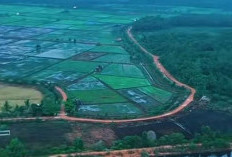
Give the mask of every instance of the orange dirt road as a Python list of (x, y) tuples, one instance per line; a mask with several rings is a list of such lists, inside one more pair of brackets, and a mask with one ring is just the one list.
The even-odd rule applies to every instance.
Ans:
[[(71, 155), (72, 156), (96, 156), (113, 157), (141, 157), (141, 153), (143, 152), (147, 152), (149, 155), (156, 156), (156, 152), (160, 155), (164, 156), (169, 155), (178, 155), (178, 154), (178, 152), (161, 152), (158, 150), (168, 150), (172, 149), (176, 147), (185, 147), (189, 145), (187, 144), (183, 144), (185, 145), (178, 145), (174, 146), (168, 145), (155, 147), (143, 148), (128, 149), (120, 150), (113, 150), (106, 152), (108, 151), (90, 152), (75, 153), (67, 154), (62, 154), (52, 155), (49, 157), (66, 157)], [(201, 147), (203, 145), (201, 144), (196, 144), (197, 147)], [(184, 152), (185, 153), (187, 153), (191, 154), (191, 152)], [(180, 152), (179, 154), (182, 154), (183, 152)]]
[[(61, 115), (61, 118), (70, 121), (88, 122), (97, 123), (123, 123), (136, 122), (143, 121), (156, 120), (174, 115), (178, 113), (188, 106), (194, 99), (194, 98), (196, 91), (195, 89), (185, 84), (180, 82), (171, 75), (163, 66), (160, 62), (159, 59), (159, 57), (154, 55), (148, 51), (142, 46), (138, 43), (138, 42), (134, 37), (132, 33), (131, 34), (132, 27), (130, 27), (127, 31), (127, 33), (130, 38), (142, 51), (148, 55), (152, 56), (154, 60), (154, 62), (157, 67), (167, 78), (176, 83), (177, 86), (183, 87), (191, 91), (191, 93), (187, 99), (177, 108), (174, 110), (164, 114), (158, 116), (154, 116), (145, 118), (141, 118), (125, 120), (106, 120), (94, 119), (82, 118), (78, 118), (66, 116), (64, 109), (64, 107), (62, 107)], [(64, 101), (67, 100), (67, 96), (63, 90), (61, 88), (57, 87), (56, 86), (57, 91), (59, 91), (62, 96)]]
[[(172, 116), (180, 112), (184, 109), (193, 101), (194, 101), (194, 98), (196, 91), (195, 89), (185, 84), (180, 82), (171, 75), (164, 67), (159, 61), (159, 57), (154, 55), (147, 50), (141, 45), (138, 42), (134, 37), (132, 33), (131, 34), (132, 27), (130, 27), (127, 31), (127, 33), (130, 39), (146, 54), (152, 57), (153, 57), (154, 62), (155, 64), (162, 74), (172, 81), (176, 83), (177, 86), (183, 87), (191, 91), (191, 93), (185, 101), (177, 108), (172, 111), (166, 113), (161, 115), (149, 117), (139, 118), (135, 119), (117, 120), (105, 120), (97, 119), (81, 118), (71, 117), (66, 115), (64, 107), (64, 104), (62, 104), (61, 109), (59, 116), (55, 117), (39, 117), (39, 119), (46, 120), (52, 120), (61, 119), (69, 121), (83, 122), (90, 123), (102, 123), (106, 124), (113, 123), (122, 123), (139, 122), (153, 120), (157, 120), (171, 116)], [(34, 120), (38, 118), (8, 118), (6, 119), (0, 119), (0, 121), (5, 121), (24, 120)], [(61, 88), (56, 86), (56, 90), (60, 93), (64, 102), (68, 99), (67, 95)]]

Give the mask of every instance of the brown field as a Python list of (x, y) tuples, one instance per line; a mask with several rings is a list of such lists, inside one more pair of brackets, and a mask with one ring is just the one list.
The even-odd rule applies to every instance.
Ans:
[(15, 85), (0, 84), (0, 109), (1, 111), (1, 106), (6, 102), (4, 101), (8, 101), (11, 106), (20, 105), (24, 105), (24, 101), (28, 99), (29, 99), (31, 103), (40, 103), (43, 97), (43, 96), (41, 92), (34, 88), (19, 86)]

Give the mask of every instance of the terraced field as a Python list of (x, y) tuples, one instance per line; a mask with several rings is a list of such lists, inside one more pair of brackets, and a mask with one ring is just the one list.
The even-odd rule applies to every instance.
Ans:
[[(149, 115), (156, 107), (171, 102), (175, 97), (176, 93), (171, 90), (155, 85), (149, 76), (148, 72), (139, 64), (132, 63), (130, 54), (122, 47), (122, 42), (119, 37), (112, 31), (123, 26), (146, 14), (145, 12), (137, 12), (136, 8), (133, 10), (128, 9), (128, 14), (121, 12), (103, 11), (103, 9), (87, 10), (89, 9), (72, 9), (54, 8), (31, 6), (0, 5), (0, 12), (1, 16), (0, 25), (0, 78), (3, 82), (8, 79), (22, 79), (30, 81), (40, 81), (52, 83), (62, 86), (67, 93), (70, 99), (79, 99), (82, 103), (79, 107), (79, 114), (83, 116), (92, 117), (102, 116), (119, 118)], [(95, 70), (99, 68), (102, 70)]]

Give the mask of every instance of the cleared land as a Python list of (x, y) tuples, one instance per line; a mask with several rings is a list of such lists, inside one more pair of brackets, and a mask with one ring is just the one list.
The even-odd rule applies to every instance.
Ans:
[(5, 101), (8, 101), (10, 105), (16, 105), (16, 104), (20, 106), (20, 105), (24, 105), (24, 100), (25, 102), (28, 98), (29, 99), (31, 103), (40, 103), (43, 97), (42, 93), (39, 91), (33, 88), (26, 87), (20, 86), (13, 86), (4, 84), (0, 84), (0, 109), (1, 111), (1, 107), (4, 105)]

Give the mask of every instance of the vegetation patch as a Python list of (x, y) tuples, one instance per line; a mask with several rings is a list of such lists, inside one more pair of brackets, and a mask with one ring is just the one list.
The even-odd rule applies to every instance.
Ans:
[(127, 64), (131, 64), (130, 57), (130, 55), (114, 54), (107, 54), (107, 55), (100, 57), (94, 60), (95, 61), (103, 62), (114, 63), (120, 63)]
[(151, 111), (156, 109), (157, 106), (162, 105), (162, 104), (151, 97), (145, 94), (139, 90), (137, 89), (123, 89), (118, 91), (120, 92), (120, 93), (135, 103), (136, 103), (137, 106), (142, 110), (146, 112), (151, 112)]
[(145, 78), (142, 72), (138, 67), (134, 65), (120, 64), (112, 64), (108, 66), (101, 72), (101, 74), (106, 75), (121, 76), (125, 77), (129, 77), (134, 78), (132, 77), (139, 78)]
[(183, 15), (169, 18), (151, 17), (147, 17), (134, 23), (134, 33), (136, 34), (136, 38), (149, 50), (153, 53), (160, 56), (161, 61), (170, 72), (172, 74), (181, 81), (197, 89), (197, 93), (196, 98), (200, 99), (203, 96), (207, 96), (210, 100), (207, 106), (210, 109), (220, 110), (232, 112), (231, 103), (232, 103), (231, 96), (232, 83), (231, 70), (231, 49), (232, 51), (231, 42), (232, 27), (231, 22), (231, 16), (218, 14), (216, 15), (191, 14), (189, 15)]
[(67, 93), (69, 93), (71, 97), (76, 98), (83, 102), (85, 104), (91, 104), (108, 103), (114, 103), (127, 102), (127, 100), (115, 92), (111, 90), (107, 89), (104, 89), (100, 90), (79, 90), (74, 91), (72, 90)]
[(70, 91), (81, 90), (91, 90), (106, 89), (107, 87), (101, 82), (95, 78), (90, 76), (88, 77), (87, 77), (81, 80), (76, 83), (70, 85), (66, 88)]
[(41, 92), (33, 88), (26, 87), (20, 86), (13, 86), (5, 84), (0, 84), (0, 111), (3, 107), (4, 109), (4, 103), (5, 105), (7, 101), (11, 106), (11, 107), (15, 107), (16, 105), (20, 105), (18, 106), (24, 105), (25, 101), (29, 99), (31, 102), (32, 103), (40, 104), (43, 98), (43, 96)]
[(76, 55), (73, 57), (72, 58), (73, 60), (88, 61), (93, 60), (100, 57), (105, 55), (105, 53), (96, 53), (90, 52), (86, 52), (84, 53), (83, 53)]
[(79, 110), (79, 114), (81, 115), (98, 117), (99, 116), (106, 118), (112, 117), (113, 118), (124, 118), (132, 116), (138, 116), (143, 114), (143, 112), (138, 108), (132, 104), (128, 103), (117, 103), (115, 104), (109, 104), (91, 105), (84, 105), (80, 106)]
[(95, 71), (96, 68), (100, 65), (104, 66), (108, 64), (102, 63), (90, 62), (78, 61), (74, 61), (68, 60), (63, 62), (62, 62), (56, 65), (51, 67), (50, 69), (54, 70), (65, 71), (70, 71), (84, 73), (89, 73)]
[(149, 87), (145, 87), (139, 88), (141, 91), (152, 97), (158, 101), (162, 103), (166, 103), (172, 96), (172, 93), (162, 89), (155, 87), (151, 86)]
[(98, 46), (90, 50), (93, 52), (100, 52), (113, 53), (124, 54), (128, 54), (122, 47), (118, 46)]

